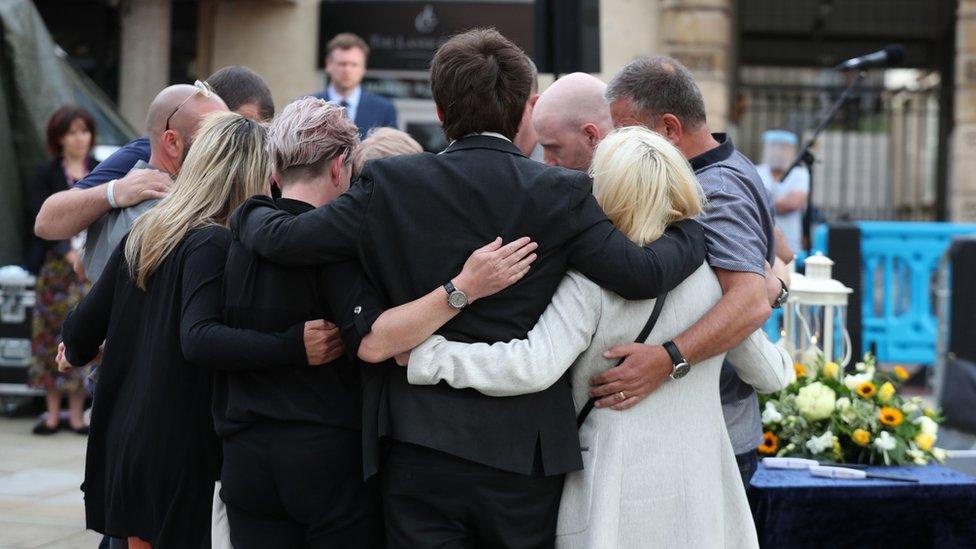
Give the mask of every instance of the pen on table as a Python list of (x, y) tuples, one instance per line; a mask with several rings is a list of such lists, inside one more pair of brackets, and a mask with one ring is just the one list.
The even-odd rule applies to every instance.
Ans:
[(767, 468), (776, 469), (804, 470), (814, 466), (821, 466), (825, 465), (855, 469), (864, 469), (868, 466), (857, 464), (847, 464), (825, 463), (811, 459), (788, 457), (766, 457), (761, 461)]
[(813, 466), (809, 469), (811, 475), (824, 478), (841, 479), (873, 479), (897, 481), (918, 483), (919, 479), (899, 476), (878, 474), (866, 471), (841, 467), (825, 466)]

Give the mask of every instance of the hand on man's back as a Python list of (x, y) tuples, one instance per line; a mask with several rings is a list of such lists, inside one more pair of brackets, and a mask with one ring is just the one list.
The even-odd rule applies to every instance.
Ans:
[(169, 175), (164, 172), (153, 169), (134, 169), (125, 176), (117, 181), (114, 188), (114, 196), (119, 208), (125, 208), (139, 204), (147, 200), (164, 198), (169, 192), (173, 182)]

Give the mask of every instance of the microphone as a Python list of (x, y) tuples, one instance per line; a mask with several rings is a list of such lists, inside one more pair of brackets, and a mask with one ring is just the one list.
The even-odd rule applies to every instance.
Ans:
[(839, 71), (860, 70), (891, 65), (896, 65), (902, 62), (904, 55), (904, 47), (896, 44), (886, 46), (883, 50), (847, 60), (834, 67), (834, 69)]

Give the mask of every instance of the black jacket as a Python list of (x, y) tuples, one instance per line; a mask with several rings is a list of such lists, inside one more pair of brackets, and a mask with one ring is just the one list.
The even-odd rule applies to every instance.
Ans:
[[(37, 274), (44, 263), (48, 251), (52, 251), (56, 257), (63, 257), (70, 249), (70, 240), (48, 241), (37, 237), (34, 232), (34, 223), (41, 208), (46, 199), (55, 193), (69, 189), (62, 163), (62, 158), (58, 157), (38, 167), (29, 183), (24, 188), (25, 201), (28, 209), (25, 219), (29, 224), (24, 233), (27, 237), (24, 250), (25, 265), (30, 272)], [(88, 164), (90, 172), (99, 163), (89, 157)]]
[[(490, 343), (525, 337), (543, 312), (567, 270), (575, 269), (626, 298), (651, 298), (678, 285), (704, 262), (704, 239), (700, 226), (694, 220), (676, 224), (660, 239), (642, 250), (614, 228), (591, 195), (591, 180), (583, 173), (551, 167), (529, 160), (510, 142), (496, 137), (477, 135), (458, 140), (440, 155), (418, 154), (368, 162), (354, 187), (329, 205), (296, 217), (275, 207), (270, 198), (253, 197), (235, 213), (231, 226), (245, 245), (273, 260), (294, 265), (332, 262), (358, 256), (372, 283), (396, 306), (422, 296), (457, 275), (472, 251), (499, 236), (507, 241), (527, 235), (539, 243), (538, 258), (525, 278), (503, 291), (475, 303), (437, 332), (453, 341)], [(582, 464), (568, 374), (544, 392), (496, 399), (471, 390), (456, 390), (443, 383), (436, 386), (409, 386), (404, 369), (391, 369), (380, 404), (389, 408), (378, 416), (379, 435), (417, 444), (500, 469), (526, 474), (535, 470), (550, 475), (581, 469)]]
[[(357, 354), (360, 341), (382, 309), (380, 302), (363, 295), (368, 286), (358, 262), (351, 260), (321, 266), (285, 267), (252, 254), (237, 241), (232, 241), (228, 252), (223, 284), (224, 302), (224, 320), (229, 327), (276, 333), (284, 332), (308, 320), (325, 319), (343, 328), (344, 342), (349, 356), (343, 356), (326, 365), (308, 366), (304, 357), (290, 367), (217, 371), (215, 379), (214, 414), (217, 433), (224, 439), (262, 421), (311, 423), (359, 431), (361, 427), (361, 382)], [(275, 203), (284, 210), (296, 214), (312, 210), (313, 206), (302, 201), (280, 198)], [(356, 313), (354, 307), (365, 301), (376, 304)], [(356, 323), (357, 317), (369, 318), (367, 323)]]

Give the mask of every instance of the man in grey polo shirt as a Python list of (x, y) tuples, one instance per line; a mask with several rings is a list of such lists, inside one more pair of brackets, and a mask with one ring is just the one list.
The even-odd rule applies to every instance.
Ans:
[[(723, 288), (723, 297), (702, 319), (674, 340), (671, 354), (662, 346), (626, 345), (611, 351), (614, 357), (625, 358), (622, 364), (594, 378), (594, 394), (603, 398), (596, 405), (623, 409), (634, 405), (668, 379), (676, 364), (686, 361), (692, 364), (731, 349), (760, 327), (769, 318), (771, 303), (780, 304), (786, 295), (785, 287), (768, 269), (775, 259), (774, 225), (770, 199), (753, 164), (736, 150), (725, 134), (711, 134), (706, 123), (702, 96), (690, 73), (676, 60), (664, 56), (636, 59), (618, 73), (608, 87), (606, 94), (615, 126), (643, 125), (663, 135), (688, 158), (708, 199), (707, 211), (699, 220), (704, 225), (708, 249), (708, 261), (715, 271)], [(721, 396), (727, 427), (746, 487), (757, 465), (756, 449), (763, 436), (756, 392), (739, 378), (727, 362), (721, 375)]]
[[(163, 89), (150, 105), (147, 117), (147, 126), (151, 150), (149, 162), (139, 161), (132, 169), (155, 169), (174, 176), (179, 170), (192, 142), (193, 137), (204, 118), (210, 113), (228, 110), (223, 101), (205, 86), (198, 87), (184, 84), (178, 84)], [(147, 200), (126, 208), (117, 208), (114, 203), (113, 188), (115, 181), (105, 184), (111, 210), (88, 227), (84, 258), (85, 274), (90, 281), (94, 282), (100, 277), (109, 257), (130, 229), (135, 220), (158, 203), (158, 199)]]

